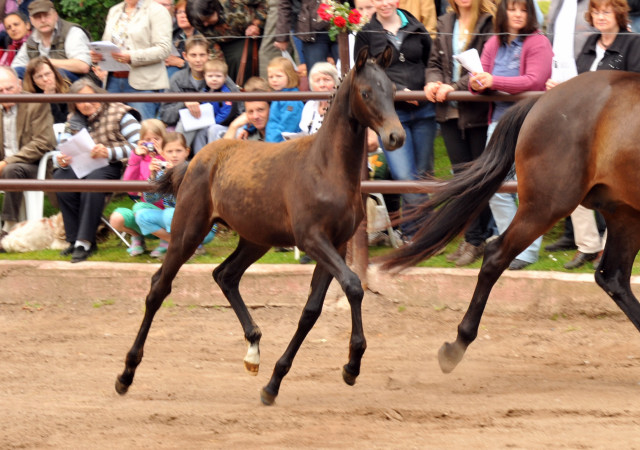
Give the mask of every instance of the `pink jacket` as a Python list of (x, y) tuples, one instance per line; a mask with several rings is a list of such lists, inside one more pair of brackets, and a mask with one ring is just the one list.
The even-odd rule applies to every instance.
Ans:
[[(123, 180), (128, 181), (144, 181), (149, 179), (150, 173), (149, 166), (152, 159), (148, 153), (143, 156), (138, 155), (134, 152), (131, 152), (126, 169), (122, 177)], [(137, 196), (141, 196), (141, 192), (129, 192), (130, 195)], [(158, 159), (165, 160), (162, 156), (158, 154)]]
[(132, 152), (129, 157), (127, 166), (123, 175), (122, 179), (128, 181), (140, 181), (147, 180), (150, 174), (149, 165), (152, 159), (149, 154), (142, 156), (138, 155), (134, 152)]
[[(552, 61), (553, 53), (551, 44), (547, 37), (539, 33), (526, 37), (523, 44), (520, 69), (520, 76), (511, 77), (493, 76), (493, 90), (502, 91), (511, 94), (515, 94), (527, 91), (544, 91), (546, 82), (551, 76)], [(492, 36), (484, 45), (481, 57), (482, 66), (486, 72), (492, 73), (500, 42), (497, 36)], [(469, 84), (469, 89), (473, 92)]]

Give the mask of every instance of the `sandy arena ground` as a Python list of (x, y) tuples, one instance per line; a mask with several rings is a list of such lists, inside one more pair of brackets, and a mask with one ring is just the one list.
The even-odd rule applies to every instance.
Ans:
[(191, 265), (177, 279), (174, 291), (156, 317), (137, 376), (128, 394), (120, 397), (112, 387), (140, 323), (152, 266), (131, 264), (114, 270), (101, 263), (86, 263), (71, 270), (69, 263), (1, 262), (0, 267), (0, 448), (466, 448), (640, 448), (640, 336), (609, 298), (591, 282), (560, 279), (550, 282), (550, 274), (528, 274), (530, 279), (502, 279), (489, 302), (478, 338), (454, 373), (444, 375), (438, 367), (436, 352), (444, 340), (452, 340), (472, 291), (475, 271), (457, 271), (458, 276), (427, 269), (404, 276), (372, 274), (364, 303), (364, 322), (368, 343), (361, 374), (353, 388), (344, 384), (340, 371), (347, 358), (351, 319), (337, 288), (332, 286), (322, 315), (300, 351), (273, 407), (262, 406), (258, 394), (293, 334), (304, 301), (311, 268), (259, 268), (241, 287), (263, 332), (261, 370), (256, 378), (245, 373), (241, 362), (246, 350), (240, 325), (205, 269)]

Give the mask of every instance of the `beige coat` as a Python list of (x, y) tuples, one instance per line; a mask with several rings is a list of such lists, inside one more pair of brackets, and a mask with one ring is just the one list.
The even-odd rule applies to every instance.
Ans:
[[(173, 26), (171, 17), (167, 10), (154, 0), (144, 0), (140, 11), (136, 12), (131, 20), (129, 28), (129, 37), (133, 47), (125, 51), (131, 55), (130, 73), (128, 79), (130, 85), (134, 88), (140, 90), (157, 90), (169, 88), (169, 81), (164, 61), (171, 51), (171, 43)], [(107, 18), (102, 40), (111, 41), (114, 27), (124, 10), (124, 1), (110, 8)]]
[(45, 153), (55, 148), (56, 140), (53, 128), (53, 120), (49, 104), (45, 103), (17, 103), (16, 129), (18, 138), (18, 151), (15, 155), (5, 158), (4, 145), (4, 131), (2, 125), (2, 121), (4, 112), (4, 108), (0, 107), (0, 160), (5, 160), (8, 164), (17, 163), (24, 163), (37, 164)]
[(398, 8), (406, 10), (413, 14), (425, 27), (430, 34), (432, 38), (436, 38), (437, 16), (434, 0), (399, 0), (399, 4)]

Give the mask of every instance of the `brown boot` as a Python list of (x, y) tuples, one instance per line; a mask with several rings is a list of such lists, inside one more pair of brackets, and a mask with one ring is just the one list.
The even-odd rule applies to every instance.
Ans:
[(474, 262), (480, 258), (483, 254), (485, 246), (484, 242), (479, 245), (475, 246), (469, 243), (467, 245), (463, 251), (460, 257), (456, 260), (455, 264), (459, 267), (468, 265)]
[(448, 255), (447, 254), (446, 260), (450, 262), (454, 262), (458, 259), (459, 259), (462, 254), (467, 246), (470, 245), (466, 241), (462, 240), (457, 249), (452, 253)]
[(576, 251), (576, 252), (572, 260), (564, 264), (564, 268), (569, 270), (578, 268), (582, 266), (588, 262), (595, 260), (598, 256), (600, 252), (590, 253), (584, 253), (580, 251)]

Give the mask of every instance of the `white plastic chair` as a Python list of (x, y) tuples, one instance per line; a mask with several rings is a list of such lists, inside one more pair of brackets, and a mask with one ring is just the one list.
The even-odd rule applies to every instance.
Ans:
[[(26, 218), (28, 220), (37, 220), (42, 219), (43, 215), (44, 199), (44, 192), (40, 191), (24, 191), (24, 195)], [(42, 180), (46, 179), (46, 172), (48, 160), (52, 158), (55, 152), (51, 151), (45, 154), (41, 159), (38, 166), (37, 179)], [(65, 123), (55, 123), (53, 126), (54, 134), (58, 144), (65, 129)]]
[[(24, 191), (25, 209), (27, 220), (37, 220), (42, 219), (43, 215), (44, 199), (44, 192), (40, 191)], [(55, 152), (51, 151), (45, 154), (41, 159), (38, 166), (37, 179), (42, 180), (46, 179), (47, 164), (48, 160), (52, 158)]]

